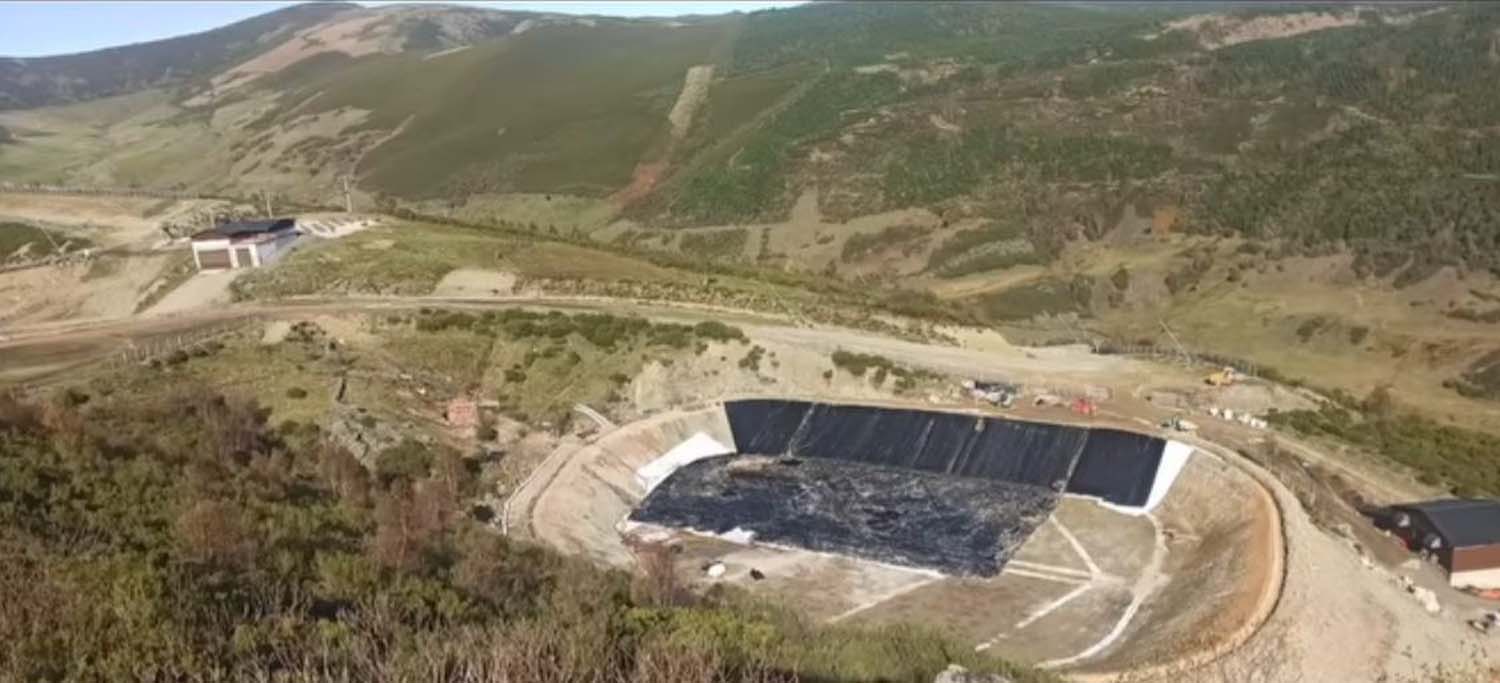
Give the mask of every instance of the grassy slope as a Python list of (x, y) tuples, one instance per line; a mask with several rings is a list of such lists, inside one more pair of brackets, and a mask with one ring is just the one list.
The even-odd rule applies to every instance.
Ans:
[[(1295, 332), (1303, 317), (1330, 316), (1330, 329), (1372, 328), (1371, 340), (1409, 349), (1436, 348), (1406, 393), (1448, 415), (1488, 415), (1482, 405), (1439, 386), (1485, 352), (1488, 327), (1417, 308), (1390, 284), (1410, 285), (1446, 264), (1481, 264), (1496, 251), (1493, 131), (1474, 126), (1497, 100), (1485, 32), (1498, 18), (1485, 6), (1466, 6), (1399, 25), (1374, 23), (1205, 51), (1177, 32), (1148, 41), (1139, 37), (1169, 15), (1051, 5), (818, 5), (678, 28), (616, 23), (543, 29), (425, 61), (414, 55), (323, 60), (266, 80), (267, 86), (318, 96), (306, 109), (374, 108), (373, 128), (409, 127), (364, 160), (367, 186), (414, 196), (500, 188), (604, 194), (627, 183), (634, 165), (660, 147), (668, 110), (688, 65), (712, 61), (721, 65), (698, 123), (672, 163), (679, 170), (637, 218), (717, 222), (777, 216), (805, 186), (819, 186), (826, 219), (917, 204), (948, 220), (992, 225), (982, 233), (942, 229), (930, 238), (953, 244), (907, 285), (955, 291), (942, 276), (963, 275), (962, 304), (997, 319), (1076, 311), (1100, 335), (1155, 337), (1159, 315), (1180, 320), (1190, 345), (1237, 354), (1362, 393), (1374, 381), (1340, 369), (1349, 344), (1299, 344)], [(1131, 204), (1138, 219), (1165, 211), (1172, 232), (1243, 233), (1278, 250), (1271, 260), (1352, 248), (1367, 286), (1362, 310), (1320, 294), (1326, 284), (1292, 281), (1271, 290), (1227, 281), (1233, 245), (1224, 246), (1203, 293), (1162, 287), (1191, 267), (1195, 256), (1169, 241), (1145, 263), (1131, 254), (1145, 224), (1124, 219)], [(465, 237), (439, 249), (444, 257), (427, 263), (427, 244), (360, 252), (380, 265), (361, 266), (361, 257), (285, 270), (308, 281), (290, 290), (392, 284), (426, 292), (454, 264), (526, 270), (525, 249)], [(852, 66), (883, 62), (917, 70), (951, 62), (959, 72), (935, 83), (852, 74)], [(485, 217), (568, 227), (569, 211), (514, 209), (497, 202)], [(1360, 355), (1388, 377), (1420, 356), (1383, 350)], [(1084, 269), (1056, 260), (1072, 244), (1101, 250), (1108, 256)], [(1278, 299), (1299, 302), (1288, 324), (1222, 324), (1258, 320)], [(45, 154), (20, 157), (11, 144), (0, 151), (0, 167), (46, 167)], [(1420, 299), (1487, 309), (1453, 287)], [(1111, 292), (1107, 280), (1122, 263), (1132, 269), (1130, 291)], [(821, 274), (824, 262), (804, 263), (792, 252), (785, 267)], [(1071, 327), (1039, 325), (1035, 337), (1073, 333)], [(559, 246), (533, 253), (565, 267)], [(88, 120), (68, 120), (80, 139), (87, 138)], [(857, 259), (847, 271), (867, 274), (874, 267)], [(829, 153), (831, 162), (808, 162), (813, 149)], [(938, 130), (933, 113), (963, 132)]]
[(454, 174), (471, 176), (481, 187), (523, 191), (571, 191), (582, 194), (603, 194), (626, 184), (636, 163), (666, 131), (665, 119), (689, 66), (705, 62), (725, 33), (723, 23), (674, 28), (650, 25), (551, 26), (427, 61), (413, 54), (366, 59), (306, 86), (324, 92), (308, 112), (354, 107), (376, 112), (371, 125), (392, 130), (411, 117), (403, 133), (368, 156), (362, 169), (370, 189), (413, 197), (440, 195)]

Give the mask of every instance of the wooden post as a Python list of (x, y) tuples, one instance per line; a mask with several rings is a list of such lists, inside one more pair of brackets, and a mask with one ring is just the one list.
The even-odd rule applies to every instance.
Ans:
[(348, 175), (343, 175), (342, 181), (345, 204), (345, 209), (346, 213), (352, 213), (352, 201), (350, 185), (350, 179)]

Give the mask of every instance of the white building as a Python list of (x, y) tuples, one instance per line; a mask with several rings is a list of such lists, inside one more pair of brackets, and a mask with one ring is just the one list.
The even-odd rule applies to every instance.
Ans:
[(300, 235), (293, 218), (221, 223), (211, 229), (194, 235), (191, 242), (195, 263), (199, 270), (245, 268), (265, 266), (274, 262), (284, 254)]

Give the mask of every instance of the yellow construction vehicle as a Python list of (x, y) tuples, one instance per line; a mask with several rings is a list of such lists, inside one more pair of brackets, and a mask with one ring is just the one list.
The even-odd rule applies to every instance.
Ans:
[(1210, 374), (1205, 378), (1205, 382), (1209, 385), (1218, 387), (1225, 386), (1232, 386), (1239, 378), (1239, 373), (1232, 367), (1225, 366), (1222, 370)]

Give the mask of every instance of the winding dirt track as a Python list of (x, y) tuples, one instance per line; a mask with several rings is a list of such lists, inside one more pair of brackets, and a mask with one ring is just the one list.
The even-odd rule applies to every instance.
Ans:
[(800, 326), (783, 316), (706, 305), (590, 297), (543, 297), (519, 296), (472, 298), (423, 296), (401, 297), (294, 298), (271, 303), (242, 303), (167, 315), (101, 320), (62, 321), (0, 328), (0, 382), (39, 382), (108, 358), (144, 340), (169, 337), (224, 323), (302, 316), (378, 312), (433, 307), (479, 310), (523, 308), (632, 314), (660, 321), (691, 323), (714, 320), (737, 325), (753, 336), (832, 353), (837, 349), (883, 355), (908, 364), (966, 376), (1004, 378), (1021, 375), (1044, 376), (1060, 384), (1083, 384), (1108, 372), (1117, 379), (1123, 374), (1149, 375), (1148, 365), (1122, 357), (1097, 356), (1070, 349), (1013, 349), (1005, 353), (903, 340), (847, 328)]
[[(658, 320), (685, 322), (717, 320), (740, 325), (751, 337), (831, 352), (838, 349), (879, 354), (908, 365), (972, 377), (1038, 378), (1054, 385), (1086, 386), (1090, 380), (1117, 384), (1151, 376), (1149, 364), (1121, 357), (1100, 356), (1069, 349), (975, 349), (902, 340), (849, 329), (799, 326), (777, 316), (707, 306), (598, 298), (543, 298), (518, 296), (479, 299), (436, 297), (309, 298), (261, 304), (238, 304), (180, 314), (115, 320), (59, 322), (0, 329), (0, 381), (39, 385), (80, 375), (137, 344), (228, 323), (317, 315), (406, 310), (427, 306), (476, 310), (489, 310), (519, 307), (635, 314)], [(1296, 552), (1283, 537), (1280, 510), (1288, 498), (1279, 490), (1274, 537), (1253, 552), (1267, 552), (1276, 569), (1256, 610), (1241, 630), (1212, 648), (1150, 671), (1087, 676), (1083, 680), (1098, 681), (1127, 677), (1131, 680), (1180, 680), (1183, 672), (1243, 645), (1272, 613), (1280, 596), (1286, 552)], [(1256, 477), (1265, 488), (1273, 489), (1279, 484)], [(1245, 469), (1238, 457), (1219, 452)], [(1271, 499), (1270, 489), (1261, 493)]]

